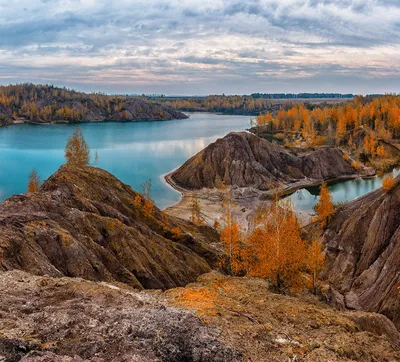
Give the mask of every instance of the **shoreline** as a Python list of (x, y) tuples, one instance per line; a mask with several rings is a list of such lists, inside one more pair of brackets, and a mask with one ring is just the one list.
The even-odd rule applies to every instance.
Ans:
[(0, 124), (0, 128), (4, 127), (24, 124), (33, 125), (61, 125), (70, 124), (77, 125), (81, 124), (100, 123), (128, 123), (151, 122), (161, 122), (181, 120), (186, 120), (190, 118), (189, 116), (185, 114), (186, 118), (159, 119), (135, 120), (104, 120), (82, 121), (72, 121), (60, 120), (48, 122), (36, 122), (25, 120), (16, 120), (10, 123)]
[[(200, 204), (203, 216), (208, 224), (212, 225), (211, 221), (219, 218), (222, 214), (221, 198), (217, 189), (211, 189), (189, 190), (179, 185), (172, 179), (172, 175), (180, 166), (161, 176), (166, 184), (180, 194), (180, 200), (172, 205), (164, 208), (163, 211), (175, 216), (188, 220), (190, 219), (190, 199), (192, 195), (197, 195)], [(272, 201), (273, 190), (266, 191), (254, 190), (254, 193), (249, 196), (235, 197), (236, 207), (236, 214), (239, 223), (246, 228), (248, 228), (249, 219), (256, 211), (260, 204)], [(343, 182), (360, 178), (366, 179), (376, 177), (376, 175), (367, 175), (355, 174), (353, 175), (345, 175), (337, 178), (326, 180), (301, 180), (292, 185), (285, 185), (286, 188), (279, 192), (279, 198), (284, 199), (299, 190), (318, 186), (325, 182), (331, 184)], [(311, 215), (294, 210), (303, 225), (306, 225)], [(251, 188), (239, 188), (240, 191), (251, 190)]]

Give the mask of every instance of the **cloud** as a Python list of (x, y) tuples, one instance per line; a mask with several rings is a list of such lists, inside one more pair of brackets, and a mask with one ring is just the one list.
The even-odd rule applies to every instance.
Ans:
[[(387, 80), (388, 91), (397, 91), (392, 80), (399, 78), (400, 40), (400, 4), (393, 0), (251, 0), (246, 1), (226, 0), (174, 0), (136, 1), (122, 0), (115, 2), (100, 0), (19, 0), (18, 5), (4, 0), (0, 0), (0, 83), (31, 81), (73, 85), (79, 89), (118, 92), (191, 93), (237, 93), (264, 91), (302, 91), (312, 85), (315, 91), (335, 91), (368, 93), (382, 88)], [(341, 80), (342, 88), (338, 90), (337, 78)]]

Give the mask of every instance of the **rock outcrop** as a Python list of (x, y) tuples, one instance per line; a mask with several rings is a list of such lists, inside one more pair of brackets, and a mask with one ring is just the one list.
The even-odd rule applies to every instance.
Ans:
[(0, 299), (1, 303), (0, 324), (0, 360), (7, 362), (21, 361), (28, 362), (104, 362), (108, 361), (159, 362), (201, 361), (206, 362), (243, 361), (242, 354), (231, 347), (225, 345), (218, 336), (218, 330), (205, 326), (192, 312), (168, 306), (162, 293), (138, 292), (124, 285), (91, 282), (80, 279), (64, 278), (38, 277), (19, 271), (4, 272), (0, 272)]
[[(88, 167), (75, 167), (64, 165), (42, 185), (38, 192), (12, 196), (0, 205), (0, 270), (20, 269), (38, 275), (81, 277), (89, 280), (122, 282), (137, 288), (168, 288), (184, 285), (193, 280), (199, 275), (209, 271), (218, 259), (218, 254), (209, 243), (218, 238), (217, 233), (207, 227), (199, 228), (188, 222), (163, 214), (156, 207), (152, 215), (147, 215), (141, 206), (134, 206), (136, 192), (107, 172), (98, 168)], [(179, 232), (174, 232), (173, 228), (179, 228)]]
[(128, 361), (141, 362), (193, 362), (290, 361), (297, 360), (306, 362), (327, 361), (335, 362), (354, 361), (395, 361), (400, 360), (399, 335), (390, 321), (382, 315), (360, 312), (342, 312), (334, 310), (312, 297), (291, 297), (270, 292), (267, 281), (260, 279), (227, 277), (214, 272), (201, 276), (198, 281), (183, 288), (171, 289), (165, 292), (147, 291), (138, 291), (120, 283), (93, 282), (75, 278), (54, 278), (46, 276), (34, 276), (21, 271), (0, 272), (0, 360), (8, 362), (84, 362)]
[(233, 132), (211, 144), (190, 159), (170, 176), (173, 182), (185, 189), (196, 189), (220, 187), (223, 181), (227, 186), (251, 187), (261, 190), (267, 190), (282, 183), (287, 185), (302, 180), (313, 182), (336, 179), (346, 177), (356, 177), (357, 173), (348, 162), (344, 160), (342, 151), (334, 148), (322, 147), (315, 151), (297, 155), (273, 143), (247, 132)]
[(400, 329), (400, 297), (398, 288), (400, 282), (400, 178), (397, 178), (398, 185), (389, 193), (381, 188), (340, 207), (323, 235), (322, 240), (326, 247), (327, 257), (327, 265), (325, 276), (330, 283), (332, 290), (332, 303), (337, 306), (358, 310), (372, 311), (384, 314)]

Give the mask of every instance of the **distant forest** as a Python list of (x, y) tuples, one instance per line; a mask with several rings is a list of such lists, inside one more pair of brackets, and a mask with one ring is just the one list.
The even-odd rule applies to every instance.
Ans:
[(350, 99), (354, 98), (354, 94), (327, 93), (300, 93), (296, 94), (292, 93), (254, 93), (250, 95), (254, 98), (280, 99), (322, 99), (320, 98), (329, 99)]
[(216, 112), (228, 114), (258, 115), (262, 112), (277, 112), (282, 108), (291, 108), (293, 104), (299, 102), (303, 103), (306, 108), (312, 110), (315, 106), (327, 105), (335, 103), (348, 102), (355, 97), (351, 94), (310, 93), (294, 94), (267, 94), (253, 93), (255, 94), (242, 96), (234, 95), (227, 96), (223, 95), (212, 95), (204, 97), (148, 97), (148, 99), (156, 99), (160, 102), (177, 110), (191, 112), (189, 111), (206, 112)]
[(107, 120), (123, 121), (142, 120), (159, 120), (179, 118), (186, 118), (183, 114), (158, 103), (150, 102), (143, 97), (119, 96), (112, 96), (100, 93), (93, 93), (89, 94), (68, 89), (55, 87), (51, 85), (17, 84), (19, 85), (0, 86), (0, 125), (22, 122), (40, 123), (61, 122), (95, 122)]

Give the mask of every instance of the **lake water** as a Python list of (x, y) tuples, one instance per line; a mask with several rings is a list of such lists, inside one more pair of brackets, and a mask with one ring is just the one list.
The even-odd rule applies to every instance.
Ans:
[[(334, 203), (345, 202), (350, 201), (382, 186), (383, 177), (375, 177), (368, 179), (363, 179), (359, 178), (340, 182), (329, 185), (332, 197)], [(305, 214), (314, 214), (314, 207), (318, 201), (319, 187), (310, 187), (312, 188), (302, 189), (297, 191), (288, 197), (292, 202), (296, 211)], [(392, 175), (396, 176), (400, 174), (400, 170), (394, 170)]]
[[(113, 122), (105, 123), (88, 123), (79, 125), (92, 150), (97, 150), (99, 155), (99, 167), (104, 168), (140, 192), (141, 186), (147, 179), (153, 180), (152, 196), (158, 206), (163, 208), (171, 205), (179, 200), (180, 195), (164, 182), (162, 175), (181, 165), (189, 158), (212, 142), (232, 131), (239, 131), (248, 128), (250, 116), (231, 116), (206, 113), (189, 113), (190, 118), (186, 120), (152, 122), (122, 123)], [(46, 179), (64, 163), (64, 146), (76, 127), (72, 124), (46, 125), (34, 125), (22, 124), (0, 128), (0, 202), (11, 195), (26, 192), (28, 176), (32, 169), (36, 168), (42, 180)], [(382, 178), (352, 180), (331, 185), (334, 202), (349, 201), (381, 186)], [(298, 191), (290, 196), (297, 211), (311, 214), (318, 199), (319, 188), (311, 188)]]
[[(154, 122), (106, 123), (88, 123), (79, 125), (92, 151), (97, 150), (99, 155), (99, 167), (104, 168), (140, 192), (141, 186), (148, 178), (152, 180), (152, 196), (158, 206), (163, 208), (177, 202), (180, 196), (164, 182), (161, 176), (182, 164), (190, 157), (218, 138), (224, 136), (231, 131), (240, 131), (249, 127), (249, 116), (230, 116), (205, 113), (189, 113), (190, 119)], [(36, 168), (42, 180), (46, 179), (64, 163), (64, 146), (77, 125), (70, 124), (46, 125), (34, 125), (22, 124), (0, 128), (0, 202), (11, 195), (26, 192), (28, 176), (32, 169)]]

